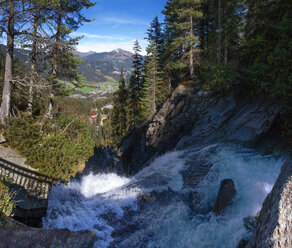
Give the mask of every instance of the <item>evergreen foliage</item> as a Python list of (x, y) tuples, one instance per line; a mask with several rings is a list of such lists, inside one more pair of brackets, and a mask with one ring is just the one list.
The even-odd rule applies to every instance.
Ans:
[(228, 68), (228, 67), (221, 63), (221, 64), (217, 65), (217, 64), (212, 66), (206, 67), (204, 68), (202, 74), (201, 72), (202, 79), (206, 88), (218, 90), (222, 92), (228, 91), (232, 89), (234, 83), (235, 77), (235, 72)]
[(35, 146), (36, 146), (40, 143), (41, 139), (40, 130), (40, 126), (37, 122), (37, 119), (32, 116), (19, 116), (21, 117), (17, 118), (10, 119), (10, 122), (6, 125), (4, 134), (8, 142), (9, 146), (10, 146), (17, 149), (23, 156), (29, 156), (30, 154), (34, 152)]
[(129, 119), (128, 117), (129, 125), (129, 129), (132, 130), (140, 124), (143, 120), (143, 105), (142, 101), (143, 95), (143, 90), (142, 71), (143, 59), (141, 55), (140, 56), (141, 48), (137, 39), (134, 44), (133, 51), (134, 49), (133, 62), (133, 69), (131, 77), (129, 81)]
[(15, 207), (15, 193), (10, 191), (10, 189), (9, 191), (10, 181), (5, 178), (1, 178), (0, 183), (0, 213), (1, 211), (4, 215), (9, 216), (13, 213), (12, 212)]
[(158, 55), (160, 58), (163, 51), (164, 37), (164, 35), (162, 29), (162, 25), (159, 21), (157, 14), (151, 23), (150, 22), (150, 27), (147, 31), (147, 35), (146, 39), (147, 39), (149, 43), (153, 43), (156, 44), (158, 53)]
[(203, 16), (202, 9), (202, 0), (172, 0), (166, 3), (165, 9), (162, 13), (166, 16), (166, 22), (168, 34), (168, 43), (166, 46), (166, 52), (171, 60), (171, 69), (178, 72), (182, 72), (184, 78), (189, 76), (189, 78), (194, 79), (194, 52), (198, 56), (199, 52), (196, 44), (199, 44), (199, 35), (198, 31), (199, 29), (198, 25), (200, 20)]
[(112, 118), (113, 136), (117, 139), (124, 136), (127, 132), (128, 126), (128, 120), (127, 122), (128, 114), (128, 92), (126, 86), (124, 77), (123, 68), (121, 70), (121, 77), (119, 83), (119, 89), (115, 92), (114, 97), (114, 105)]
[[(45, 136), (40, 144), (40, 145), (34, 147), (34, 152), (27, 157), (27, 164), (39, 170), (39, 172), (45, 174), (53, 181), (69, 182), (70, 178), (75, 176), (76, 174), (84, 169), (85, 163), (93, 154), (94, 143), (91, 138), (87, 129), (82, 121), (73, 116), (69, 118), (60, 118), (53, 128), (53, 134)], [(60, 132), (55, 131), (56, 126), (64, 130)]]
[(62, 106), (58, 106), (57, 112), (54, 119), (43, 120), (32, 116), (23, 116), (11, 120), (9, 124), (5, 127), (5, 136), (10, 146), (15, 148), (23, 155), (27, 158), (27, 164), (36, 169), (41, 173), (47, 176), (53, 181), (67, 182), (76, 175), (78, 171), (82, 170), (85, 162), (93, 155), (94, 143), (87, 128), (90, 122), (88, 116), (71, 113), (64, 103)]
[(286, 1), (275, 1), (259, 1), (255, 2), (251, 1), (247, 1), (248, 9), (246, 32), (246, 37), (244, 41), (244, 48), (242, 52), (242, 59), (244, 67), (243, 74), (252, 93), (263, 94), (272, 97), (279, 97), (292, 98), (292, 78), (291, 74), (292, 48), (291, 38), (292, 30), (292, 21), (291, 4)]
[(155, 41), (151, 41), (147, 49), (147, 56), (144, 64), (145, 70), (145, 85), (144, 85), (146, 93), (144, 99), (144, 109), (145, 107), (147, 117), (151, 117), (154, 113), (155, 114), (159, 106), (161, 106), (166, 98), (167, 94), (167, 90), (165, 82), (163, 79), (163, 74), (160, 68), (159, 57), (159, 53), (157, 45)]

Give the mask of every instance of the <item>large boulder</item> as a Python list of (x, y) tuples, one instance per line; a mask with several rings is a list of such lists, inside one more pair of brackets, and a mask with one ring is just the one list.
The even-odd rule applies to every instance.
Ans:
[(213, 210), (217, 215), (220, 215), (226, 208), (231, 202), (232, 199), (236, 193), (236, 192), (233, 180), (231, 179), (225, 179), (221, 181), (220, 189), (219, 189), (217, 197)]
[(264, 202), (263, 207), (261, 211), (256, 229), (251, 238), (246, 248), (292, 248), (292, 162), (285, 162), (283, 166), (280, 174), (271, 192), (267, 197)]
[(84, 231), (72, 232), (67, 229), (41, 229), (29, 227), (14, 220), (4, 216), (0, 216), (0, 248), (32, 248), (30, 247), (39, 248), (47, 247), (56, 248), (88, 248), (93, 247), (96, 240), (96, 234), (91, 231)]

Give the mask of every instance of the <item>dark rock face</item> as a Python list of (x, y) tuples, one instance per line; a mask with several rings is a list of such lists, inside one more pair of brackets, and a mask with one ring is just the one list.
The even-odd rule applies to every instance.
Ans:
[(267, 197), (264, 202), (256, 229), (253, 234), (251, 239), (246, 247), (249, 248), (288, 248), (292, 247), (292, 162), (285, 162), (283, 166), (280, 174), (275, 184), (271, 193)]
[(67, 229), (40, 229), (29, 227), (14, 220), (6, 217), (0, 216), (0, 248), (32, 248), (30, 247), (39, 248), (47, 247), (58, 248), (86, 248), (93, 247), (96, 239), (96, 235), (91, 231), (84, 231), (72, 232)]
[(217, 215), (221, 214), (230, 203), (232, 199), (236, 193), (235, 186), (234, 188), (234, 183), (232, 179), (225, 179), (221, 181), (220, 189), (219, 189), (217, 197), (213, 210)]
[(132, 135), (125, 139), (119, 151), (124, 172), (128, 174), (133, 174), (140, 170), (142, 166), (146, 166), (148, 161), (152, 158), (165, 152), (174, 149), (183, 149), (197, 144), (214, 142), (219, 141), (250, 141), (264, 134), (270, 129), (284, 106), (279, 102), (268, 101), (265, 99), (251, 99), (240, 96), (240, 99), (232, 94), (223, 97), (215, 92), (205, 90), (201, 90), (197, 83), (192, 85), (182, 85), (177, 87), (154, 118), (151, 123), (135, 131)]

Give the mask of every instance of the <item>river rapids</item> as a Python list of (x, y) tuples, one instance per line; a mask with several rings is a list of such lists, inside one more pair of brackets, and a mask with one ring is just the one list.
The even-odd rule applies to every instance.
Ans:
[[(123, 177), (113, 173), (88, 174), (77, 180), (73, 180), (66, 186), (59, 186), (53, 189), (50, 195), (48, 213), (43, 222), (43, 228), (67, 228), (73, 231), (91, 229), (96, 233), (98, 238), (95, 244), (97, 248), (115, 247), (176, 248), (235, 248), (241, 239), (247, 239), (250, 235), (243, 225), (243, 218), (256, 215), (259, 211), (265, 198), (272, 188), (279, 174), (284, 158), (279, 155), (272, 155), (266, 156), (236, 144), (215, 144), (202, 147), (194, 147), (179, 151), (169, 152), (157, 158), (148, 166), (132, 177)], [(229, 178), (233, 179), (237, 193), (232, 202), (222, 216), (217, 216), (211, 211), (216, 199), (221, 180)]]

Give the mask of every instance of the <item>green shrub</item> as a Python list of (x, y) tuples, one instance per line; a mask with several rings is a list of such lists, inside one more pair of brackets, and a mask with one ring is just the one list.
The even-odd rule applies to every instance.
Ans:
[(40, 142), (41, 138), (40, 133), (40, 125), (35, 122), (37, 121), (35, 118), (26, 116), (19, 116), (21, 117), (11, 119), (5, 129), (4, 135), (8, 142), (8, 145), (12, 147), (17, 149), (20, 153), (20, 154), (24, 156), (28, 156), (33, 150), (35, 146), (36, 145)]
[(14, 193), (9, 191), (9, 184), (10, 184), (9, 180), (8, 180), (4, 178), (3, 180), (0, 180), (0, 212), (7, 216), (10, 216), (15, 206), (15, 202), (14, 197), (15, 199), (15, 195)]
[(37, 169), (41, 173), (49, 177), (54, 182), (58, 181), (63, 182), (67, 182), (79, 172), (83, 169), (85, 163), (89, 157), (93, 155), (94, 149), (94, 143), (87, 128), (89, 125), (89, 117), (73, 114), (60, 110), (53, 119), (41, 120), (35, 119), (31, 117), (22, 117), (13, 119), (10, 123), (5, 132), (8, 141), (8, 145), (18, 150), (20, 154), (24, 155), (27, 159), (26, 163), (30, 166)]
[(34, 151), (27, 156), (27, 164), (34, 168), (38, 169), (40, 173), (47, 175), (54, 181), (68, 182), (70, 178), (75, 176), (78, 172), (82, 170), (85, 162), (93, 155), (94, 149), (94, 143), (91, 138), (87, 126), (86, 121), (79, 116), (72, 115), (70, 116), (60, 115), (55, 122), (49, 121), (48, 124), (44, 124), (44, 128), (43, 130), (46, 135), (42, 140), (40, 144), (34, 147)]
[(201, 74), (201, 76), (204, 82), (204, 85), (206, 88), (213, 89), (221, 91), (225, 91), (231, 89), (233, 83), (235, 79), (235, 72), (228, 68), (224, 65), (222, 64), (218, 64), (220, 65), (215, 65), (204, 68)]

